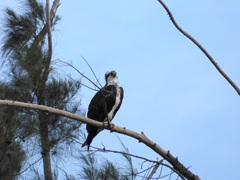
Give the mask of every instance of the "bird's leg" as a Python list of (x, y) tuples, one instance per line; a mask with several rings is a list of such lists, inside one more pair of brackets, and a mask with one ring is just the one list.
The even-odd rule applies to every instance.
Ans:
[[(106, 99), (113, 94), (109, 93), (105, 96), (103, 103), (103, 106), (105, 118), (104, 122), (107, 121), (108, 125), (109, 128), (113, 128), (111, 127), (111, 123), (110, 120), (112, 119), (109, 119), (108, 114), (106, 100)], [(114, 125), (113, 126), (114, 128)]]
[(105, 101), (104, 103), (104, 107), (103, 105), (104, 109), (104, 112), (105, 118), (104, 122), (107, 121), (109, 129), (110, 127), (110, 121), (108, 117), (107, 106)]

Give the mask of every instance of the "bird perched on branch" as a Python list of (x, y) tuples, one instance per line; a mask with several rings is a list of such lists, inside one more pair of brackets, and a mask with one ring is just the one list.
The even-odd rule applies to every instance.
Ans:
[[(118, 86), (118, 77), (116, 71), (106, 72), (105, 77), (106, 85), (98, 91), (92, 99), (89, 105), (88, 110), (87, 117), (101, 122), (106, 122), (110, 123), (116, 114), (120, 107), (121, 106), (124, 94), (123, 88)], [(91, 143), (93, 139), (102, 129), (91, 125), (87, 123), (86, 127), (88, 134), (86, 141), (82, 144), (82, 147), (87, 146), (88, 146), (88, 150)]]

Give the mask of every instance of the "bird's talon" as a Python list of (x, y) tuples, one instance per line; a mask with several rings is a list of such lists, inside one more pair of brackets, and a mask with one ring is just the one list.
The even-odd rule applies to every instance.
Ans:
[(114, 128), (115, 126), (116, 125), (112, 123), (111, 126), (111, 128)]

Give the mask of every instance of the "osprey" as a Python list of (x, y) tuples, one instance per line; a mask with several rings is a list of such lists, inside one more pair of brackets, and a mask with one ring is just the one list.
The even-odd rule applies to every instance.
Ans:
[[(120, 107), (122, 103), (124, 93), (123, 88), (118, 86), (118, 77), (116, 72), (114, 71), (110, 71), (112, 72), (107, 72), (105, 75), (105, 79), (106, 83), (104, 87), (99, 90), (92, 99), (89, 105), (88, 110), (87, 117), (101, 122), (106, 122), (110, 123), (116, 114)], [(102, 129), (91, 125), (87, 123), (86, 127), (88, 134), (86, 141), (82, 144), (82, 147), (86, 145), (88, 146), (88, 150), (91, 143), (93, 139)]]

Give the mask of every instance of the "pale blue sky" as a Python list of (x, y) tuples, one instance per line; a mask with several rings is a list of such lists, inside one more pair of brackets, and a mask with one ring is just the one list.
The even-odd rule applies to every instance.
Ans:
[[(105, 72), (113, 69), (118, 72), (120, 84), (125, 90), (125, 97), (121, 108), (115, 118), (114, 123), (138, 132), (142, 131), (150, 138), (166, 150), (170, 150), (173, 155), (178, 157), (181, 162), (187, 167), (191, 166), (190, 170), (205, 180), (219, 179), (217, 180), (236, 179), (240, 178), (240, 168), (239, 164), (240, 158), (240, 98), (234, 90), (218, 72), (198, 48), (184, 36), (178, 32), (172, 24), (167, 14), (157, 0), (125, 0), (85, 1), (74, 0), (70, 1), (62, 1), (57, 13), (62, 17), (53, 34), (54, 38), (54, 58), (72, 62), (74, 66), (87, 75), (93, 78), (89, 69), (81, 58), (82, 55), (92, 66), (103, 85)], [(194, 1), (172, 1), (166, 0), (165, 2), (172, 12), (180, 26), (198, 40), (209, 52), (227, 74), (240, 86), (240, 11), (240, 1), (232, 0), (227, 2), (214, 0)], [(119, 135), (132, 154), (143, 155), (150, 159), (161, 158), (148, 148), (129, 137)], [(107, 149), (120, 149), (116, 134), (103, 131), (95, 138), (92, 145), (101, 147), (103, 143)], [(95, 93), (83, 87), (80, 93), (85, 109)], [(0, 0), (0, 10), (4, 6), (16, 7), (16, 1)], [(76, 72), (69, 70), (73, 77), (81, 78)], [(63, 76), (66, 69), (59, 70)], [(139, 160), (135, 160), (135, 164), (138, 165)], [(107, 155), (111, 160), (111, 154)]]

